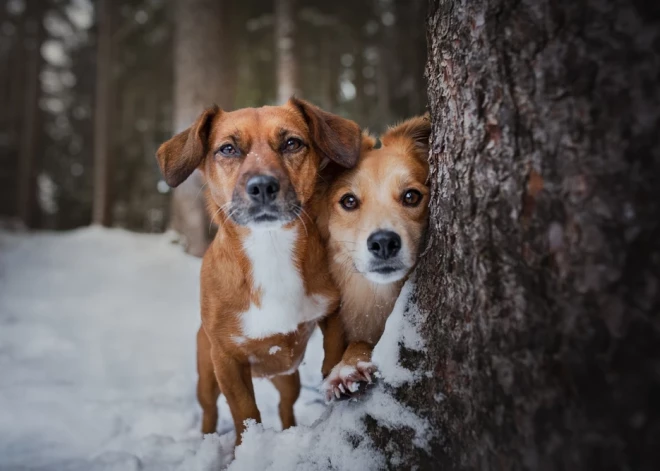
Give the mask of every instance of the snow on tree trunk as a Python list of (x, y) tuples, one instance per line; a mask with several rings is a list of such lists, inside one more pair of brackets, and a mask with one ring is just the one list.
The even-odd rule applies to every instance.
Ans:
[(402, 364), (427, 373), (419, 383), (397, 389), (397, 397), (431, 423), (440, 434), (429, 454), (410, 446), (409, 432), (393, 432), (372, 422), (371, 437), (407, 468), (417, 463), (421, 469), (653, 469), (660, 460), (660, 181), (660, 10), (653, 2), (472, 0), (468, 2), (432, 0), (428, 20), (429, 57), (427, 68), (430, 107), (434, 125), (430, 148), (432, 192), (429, 244), (416, 271), (416, 286), (410, 301), (424, 317), (425, 353), (403, 351)]
[(284, 103), (293, 95), (298, 91), (296, 58), (294, 53), (295, 35), (295, 30), (296, 0), (275, 0), (275, 41), (277, 57), (277, 102), (280, 104)]
[[(228, 29), (231, 18), (225, 14), (225, 2), (218, 0), (177, 0), (175, 9), (174, 72), (174, 131), (178, 132), (190, 126), (203, 109), (215, 103), (222, 107), (226, 108), (232, 105), (231, 75), (233, 66), (230, 62), (230, 49)], [(202, 188), (203, 180), (200, 172), (194, 172), (189, 179), (173, 191), (171, 213), (171, 227), (182, 235), (188, 252), (197, 256), (202, 256), (209, 242), (209, 220), (206, 212)]]

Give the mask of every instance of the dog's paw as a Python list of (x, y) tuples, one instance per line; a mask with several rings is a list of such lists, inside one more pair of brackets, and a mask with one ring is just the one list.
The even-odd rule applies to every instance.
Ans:
[(325, 396), (327, 401), (344, 399), (352, 397), (364, 389), (365, 384), (371, 384), (373, 380), (372, 377), (377, 370), (374, 364), (370, 362), (360, 361), (354, 365), (348, 364), (342, 361), (334, 367), (322, 384), (321, 389)]

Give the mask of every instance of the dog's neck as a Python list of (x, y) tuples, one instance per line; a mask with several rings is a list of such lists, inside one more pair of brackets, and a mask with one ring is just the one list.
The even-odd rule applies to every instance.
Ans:
[(337, 284), (341, 294), (340, 309), (340, 314), (344, 321), (348, 341), (365, 341), (375, 344), (382, 334), (387, 319), (393, 308), (405, 279), (386, 284), (377, 284), (367, 279), (363, 274), (356, 271), (352, 263), (347, 263), (344, 257), (331, 253), (329, 258), (331, 272)]

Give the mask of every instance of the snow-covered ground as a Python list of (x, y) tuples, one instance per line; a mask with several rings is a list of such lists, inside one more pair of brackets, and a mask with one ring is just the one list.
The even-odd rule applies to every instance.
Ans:
[(365, 436), (364, 415), (369, 414), (386, 427), (411, 427), (416, 433), (415, 445), (424, 447), (432, 436), (425, 421), (398, 404), (386, 391), (384, 384), (398, 385), (415, 380), (419, 373), (405, 371), (398, 363), (398, 343), (414, 349), (423, 347), (414, 325), (414, 312), (404, 310), (407, 298), (402, 296), (373, 355), (384, 376), (366, 401), (345, 401), (326, 407), (318, 390), (322, 352), (320, 333), (314, 333), (301, 368), (303, 390), (295, 410), (299, 425), (282, 433), (277, 412), (278, 394), (268, 380), (255, 380), (255, 391), (264, 424), (251, 424), (233, 458), (234, 431), (227, 405), (221, 395), (219, 434), (203, 437), (199, 431), (200, 413), (195, 396), (195, 334), (199, 325), (198, 284), (200, 261), (184, 254), (167, 235), (140, 235), (118, 230), (90, 228), (66, 233), (13, 234), (0, 232), (0, 470), (79, 471), (214, 471), (228, 466), (232, 471), (351, 470), (382, 469), (385, 459)]
[[(164, 235), (140, 235), (118, 230), (92, 228), (59, 234), (0, 234), (0, 470), (44, 470), (63, 471), (196, 469), (206, 460), (211, 467), (228, 463), (234, 439), (233, 426), (225, 400), (220, 398), (220, 438), (204, 443), (198, 429), (200, 421), (196, 398), (195, 337), (200, 321), (198, 305), (199, 260), (186, 255)], [(295, 409), (299, 423), (310, 425), (326, 409), (319, 394), (321, 351), (320, 334), (315, 333), (301, 368), (304, 388)], [(280, 429), (277, 392), (267, 380), (256, 380), (255, 389), (265, 427)]]

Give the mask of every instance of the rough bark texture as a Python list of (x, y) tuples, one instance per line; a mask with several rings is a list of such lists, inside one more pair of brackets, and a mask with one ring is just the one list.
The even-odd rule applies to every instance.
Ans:
[[(213, 104), (217, 104), (222, 108), (229, 108), (232, 104), (231, 76), (233, 72), (228, 31), (231, 25), (231, 17), (227, 14), (225, 2), (220, 0), (177, 0), (175, 10), (174, 69), (174, 119), (175, 133), (188, 128), (202, 111)], [(188, 180), (174, 190), (171, 211), (171, 226), (184, 237), (187, 251), (195, 256), (203, 256), (209, 241), (209, 221), (206, 212), (202, 190), (203, 181), (200, 173), (196, 171)]]
[(432, 192), (429, 246), (418, 267), (414, 301), (426, 316), (423, 330), (429, 350), (422, 356), (404, 355), (409, 365), (434, 373), (398, 396), (437, 426), (439, 434), (431, 456), (394, 444), (403, 442), (375, 426), (374, 435), (404, 456), (408, 465), (419, 464), (422, 469), (656, 469), (660, 460), (660, 165), (660, 8), (656, 2), (586, 1), (433, 0), (428, 19), (429, 58), (427, 72), (433, 127), (431, 142)]
[(110, 114), (112, 106), (112, 52), (113, 4), (112, 0), (100, 0), (98, 4), (97, 21), (98, 26), (97, 33), (96, 78), (94, 121), (94, 175), (92, 221), (95, 225), (110, 226), (112, 222), (112, 152), (110, 140)]
[(296, 0), (275, 0), (275, 42), (277, 57), (277, 102), (281, 104), (285, 103), (288, 99), (298, 91), (297, 70), (296, 58), (294, 53), (296, 22), (295, 20), (297, 12), (296, 5)]

